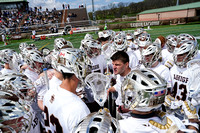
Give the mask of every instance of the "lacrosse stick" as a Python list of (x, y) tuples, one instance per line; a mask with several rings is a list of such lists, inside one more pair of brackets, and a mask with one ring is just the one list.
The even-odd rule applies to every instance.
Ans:
[(101, 73), (93, 73), (89, 74), (85, 79), (85, 82), (92, 90), (94, 96), (94, 100), (102, 107), (103, 107), (105, 102), (107, 98), (107, 90), (110, 84), (110, 78), (107, 76)]
[(45, 75), (45, 79), (46, 85), (47, 90), (49, 90), (49, 81), (47, 73), (47, 68), (44, 68), (43, 70)]
[[(111, 79), (112, 78), (110, 73), (109, 70), (109, 64), (111, 64), (111, 59), (109, 58), (113, 55), (112, 54), (114, 51), (113, 47), (111, 45), (113, 44), (109, 43), (107, 43), (103, 45), (102, 48), (102, 53), (106, 59), (106, 62), (107, 66), (106, 64), (107, 68), (106, 75)], [(110, 93), (108, 96), (108, 108), (111, 109), (110, 100)]]

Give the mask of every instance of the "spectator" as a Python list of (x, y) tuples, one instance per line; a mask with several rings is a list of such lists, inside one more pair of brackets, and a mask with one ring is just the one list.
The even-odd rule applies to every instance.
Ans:
[(63, 9), (64, 10), (65, 9), (65, 5), (63, 4), (62, 3)]
[(4, 46), (6, 42), (5, 41), (5, 36), (6, 35), (2, 34), (2, 41), (4, 42)]
[(70, 23), (70, 19), (71, 18), (67, 17), (67, 23)]
[(68, 3), (68, 9), (70, 9), (70, 5)]

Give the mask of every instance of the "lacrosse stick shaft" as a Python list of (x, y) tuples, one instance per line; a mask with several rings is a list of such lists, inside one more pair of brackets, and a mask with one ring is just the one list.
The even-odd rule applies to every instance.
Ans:
[(48, 91), (49, 89), (49, 81), (47, 73), (47, 68), (44, 68), (43, 71), (44, 71), (45, 79), (46, 87)]

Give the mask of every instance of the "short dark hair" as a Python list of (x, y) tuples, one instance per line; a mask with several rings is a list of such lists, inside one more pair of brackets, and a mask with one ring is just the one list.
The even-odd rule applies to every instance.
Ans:
[(61, 70), (64, 80), (67, 79), (69, 79), (75, 74), (71, 73), (65, 73), (62, 71)]
[(117, 51), (116, 53), (112, 55), (111, 59), (112, 61), (121, 60), (124, 64), (128, 62), (129, 62), (129, 57), (127, 53), (123, 51)]

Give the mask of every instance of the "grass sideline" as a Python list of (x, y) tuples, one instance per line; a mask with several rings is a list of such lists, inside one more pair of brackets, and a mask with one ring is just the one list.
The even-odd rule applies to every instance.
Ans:
[[(146, 31), (150, 34), (153, 41), (159, 36), (162, 35), (165, 37), (170, 34), (173, 34), (177, 35), (183, 33), (187, 33), (192, 35), (196, 37), (199, 36), (200, 36), (200, 22), (194, 22), (196, 23), (192, 23), (180, 25), (169, 25), (155, 26), (151, 26), (151, 30)], [(66, 39), (67, 40), (71, 41), (75, 48), (79, 48), (81, 40), (83, 39), (86, 33), (77, 33), (79, 34), (67, 35), (59, 36), (48, 38), (44, 40), (35, 41), (31, 39), (27, 39), (15, 40), (10, 41), (8, 45), (4, 46), (3, 42), (1, 40), (0, 45), (0, 50), (8, 48), (13, 49), (18, 52), (19, 50), (19, 44), (22, 42), (26, 42), (29, 44), (33, 43), (34, 44), (40, 49), (45, 45), (47, 46), (44, 46), (52, 50), (53, 49), (54, 41), (55, 38), (62, 37)], [(97, 37), (97, 32), (88, 32), (93, 35), (94, 39), (98, 38)], [(124, 31), (129, 31), (137, 29), (135, 28), (130, 28), (126, 29), (121, 29)], [(200, 43), (200, 40), (197, 41)], [(116, 30), (114, 31), (118, 31), (120, 30)]]

